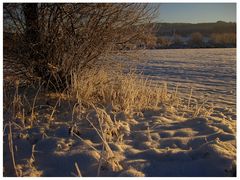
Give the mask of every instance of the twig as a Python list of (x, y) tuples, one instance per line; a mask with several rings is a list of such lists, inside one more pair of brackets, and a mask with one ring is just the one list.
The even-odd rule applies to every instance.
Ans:
[(208, 99), (205, 99), (202, 104), (198, 107), (197, 106), (196, 110), (194, 114), (194, 117), (196, 117), (199, 113), (204, 104), (207, 103)]
[(77, 171), (78, 177), (82, 177), (78, 164), (75, 162), (75, 167)]
[[(35, 102), (36, 104), (36, 99), (39, 93), (41, 88), (44, 83), (42, 83), (39, 87), (39, 88), (34, 98), (33, 104), (32, 107), (31, 118), (33, 119), (34, 112)], [(32, 125), (32, 120), (31, 122), (31, 127)]]
[(61, 96), (60, 96), (55, 105), (53, 108), (52, 112), (50, 116), (50, 120), (54, 119), (53, 118), (53, 116), (56, 110), (57, 106), (61, 99)]
[(101, 169), (103, 156), (104, 150), (104, 144), (102, 144), (102, 148), (101, 155), (99, 161), (97, 173), (97, 178), (98, 176), (99, 178)]
[(11, 122), (9, 122), (9, 129), (8, 140), (9, 144), (8, 142), (10, 152), (11, 154), (12, 161), (16, 176), (19, 177), (19, 176), (16, 165), (14, 153), (13, 146), (12, 133)]
[(78, 138), (83, 142), (94, 150), (99, 154), (100, 154), (98, 150), (96, 148), (85, 142), (83, 138), (82, 138), (74, 132), (73, 131), (73, 135)]

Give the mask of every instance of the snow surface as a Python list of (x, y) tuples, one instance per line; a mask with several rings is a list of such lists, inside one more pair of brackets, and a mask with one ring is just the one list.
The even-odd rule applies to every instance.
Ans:
[[(141, 114), (130, 116), (121, 112), (115, 117), (123, 123), (123, 141), (109, 144), (114, 153), (114, 157), (122, 168), (115, 170), (106, 163), (103, 163), (100, 172), (100, 176), (158, 176), (191, 177), (214, 176), (236, 176), (236, 114), (235, 110), (236, 100), (236, 49), (194, 49), (192, 50), (151, 50), (146, 53), (151, 58), (146, 65), (140, 64), (139, 68), (144, 70), (144, 74), (153, 79), (155, 83), (168, 82), (170, 89), (178, 82), (181, 87), (178, 92), (189, 95), (190, 87), (194, 87), (194, 96), (207, 96), (217, 106), (212, 114), (206, 117), (185, 117), (184, 112), (177, 112), (176, 109), (164, 110), (162, 108), (150, 110), (142, 110)], [(43, 120), (35, 127), (23, 130), (13, 128), (13, 140), (16, 163), (24, 176), (73, 176), (77, 174), (75, 163), (79, 166), (82, 176), (97, 176), (98, 168), (102, 146), (101, 140), (91, 126), (85, 119), (79, 121), (72, 120), (72, 111), (73, 105), (63, 101), (57, 111), (55, 119), (48, 124)], [(4, 132), (4, 176), (14, 176), (14, 172), (8, 146), (7, 135), (10, 129), (6, 128)], [(70, 135), (69, 130), (73, 122), (77, 123), (78, 135), (83, 139)], [(48, 97), (42, 98), (54, 106), (56, 101)], [(111, 118), (113, 114), (111, 108), (107, 112)], [(28, 160), (32, 160), (31, 167)], [(91, 118), (96, 118), (93, 113)], [(5, 120), (9, 116), (5, 114)]]
[(145, 52), (142, 59), (143, 63), (138, 66), (138, 70), (142, 72), (151, 79), (157, 84), (164, 82), (168, 83), (169, 87), (176, 87), (176, 85), (179, 85), (180, 92), (187, 94), (189, 94), (192, 87), (193, 89), (193, 95), (205, 97), (208, 97), (210, 102), (212, 102), (217, 105), (231, 107), (235, 109), (236, 103), (236, 49), (224, 49), (221, 48), (217, 49), (181, 49), (159, 50), (150, 50)]

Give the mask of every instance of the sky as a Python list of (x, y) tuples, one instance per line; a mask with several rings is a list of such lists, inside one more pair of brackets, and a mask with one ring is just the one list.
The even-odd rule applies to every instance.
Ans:
[(236, 22), (236, 3), (161, 3), (160, 6), (160, 14), (158, 18), (157, 19), (158, 22), (173, 22), (171, 23), (177, 22), (190, 23), (211, 22), (221, 21), (232, 22)]

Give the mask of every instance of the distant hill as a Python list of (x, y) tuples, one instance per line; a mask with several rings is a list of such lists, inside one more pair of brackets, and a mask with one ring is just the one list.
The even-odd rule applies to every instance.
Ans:
[(198, 32), (205, 36), (209, 36), (213, 33), (236, 33), (236, 23), (219, 21), (218, 22), (212, 23), (199, 23), (195, 24), (189, 23), (156, 23), (157, 33), (156, 31), (156, 36), (170, 36), (174, 34), (177, 34), (183, 36), (188, 36), (191, 34), (195, 32)]

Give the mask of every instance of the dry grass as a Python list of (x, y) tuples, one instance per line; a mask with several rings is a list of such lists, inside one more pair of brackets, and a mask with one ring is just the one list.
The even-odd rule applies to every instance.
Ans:
[[(141, 115), (143, 110), (149, 109), (160, 110), (164, 107), (166, 112), (175, 112), (177, 109), (186, 108), (193, 118), (199, 115), (208, 115), (209, 109), (205, 108), (206, 101), (200, 104), (191, 102), (193, 90), (191, 90), (187, 103), (184, 104), (178, 93), (178, 85), (171, 93), (168, 89), (167, 84), (164, 84), (160, 87), (153, 86), (150, 80), (149, 80), (140, 74), (136, 74), (134, 70), (127, 73), (123, 73), (120, 71), (116, 71), (100, 69), (93, 69), (83, 74), (73, 74), (72, 77), (73, 84), (72, 89), (72, 93), (76, 98), (79, 106), (74, 106), (73, 110), (80, 113), (80, 120), (85, 115), (81, 114), (81, 111), (84, 106), (89, 110), (86, 112), (93, 112), (97, 115), (95, 116), (88, 115), (91, 113), (86, 113), (85, 118), (96, 132), (101, 139), (103, 148), (100, 155), (98, 168), (97, 172), (97, 176), (100, 176), (101, 166), (107, 166), (113, 171), (118, 171), (122, 170), (121, 160), (114, 152), (109, 145), (109, 143), (122, 143), (125, 135), (132, 130), (130, 128), (124, 121), (116, 119), (116, 114), (121, 113), (132, 116), (134, 114)], [(150, 142), (152, 140), (149, 127), (147, 133)]]
[(114, 72), (111, 70), (107, 70), (101, 69), (99, 70), (93, 69), (82, 75), (76, 74), (76, 73), (72, 75), (73, 88), (72, 91), (79, 103), (85, 103), (100, 104), (104, 106), (111, 104), (116, 111), (124, 111), (125, 113), (129, 113), (135, 111), (139, 111), (143, 109), (154, 108), (158, 107), (161, 103), (170, 103), (170, 99), (172, 102), (176, 96), (168, 94), (166, 84), (162, 87), (155, 87), (151, 86), (151, 81), (141, 75), (135, 73), (135, 71), (131, 71), (125, 74), (120, 71)]
[[(57, 93), (53, 104), (48, 107), (49, 111), (44, 111), (44, 115), (46, 122), (51, 123), (55, 120), (54, 116), (59, 112), (57, 108), (61, 106), (61, 102), (68, 101), (72, 105), (72, 109), (70, 123), (75, 123), (79, 120), (85, 119), (98, 135), (102, 144), (102, 150), (99, 150), (90, 144), (86, 142), (84, 138), (72, 129), (70, 134), (76, 137), (96, 152), (99, 157), (99, 161), (97, 169), (96, 176), (101, 176), (101, 167), (106, 167), (112, 171), (117, 172), (122, 170), (121, 159), (111, 148), (110, 143), (119, 144), (123, 143), (125, 135), (129, 134), (131, 130), (127, 119), (134, 116), (132, 115), (143, 116), (143, 110), (151, 110), (169, 113), (174, 113), (178, 110), (182, 110), (192, 117), (203, 116), (207, 116), (212, 113), (213, 107), (207, 106), (207, 99), (200, 103), (194, 101), (192, 97), (193, 90), (190, 91), (189, 97), (185, 97), (186, 101), (179, 97), (178, 86), (172, 92), (168, 89), (167, 84), (157, 87), (152, 85), (152, 82), (140, 74), (137, 74), (134, 70), (127, 73), (123, 73), (122, 69), (115, 70), (99, 68), (100, 69), (92, 69), (81, 74), (77, 73), (72, 73), (72, 89), (65, 94)], [(18, 129), (22, 129), (31, 128), (38, 125), (38, 121), (42, 118), (43, 114), (39, 112), (38, 106), (41, 106), (42, 85), (35, 89), (30, 98), (23, 94), (19, 93), (18, 82), (16, 85), (14, 95), (10, 97), (6, 95), (3, 103), (12, 115), (10, 120), (14, 126), (18, 126)], [(24, 172), (17, 170), (19, 169), (15, 162), (13, 151), (12, 136), (13, 135), (9, 134), (9, 147), (12, 158), (16, 176), (24, 176)], [(32, 155), (26, 166), (30, 168), (33, 176), (40, 176), (41, 172), (37, 170), (33, 164), (35, 160), (34, 155), (34, 146), (33, 144)], [(78, 165), (75, 163), (76, 172), (75, 176), (82, 176)], [(150, 128), (148, 126), (147, 135), (150, 142), (152, 141)], [(120, 114), (126, 116), (125, 120), (116, 118)], [(11, 103), (7, 103), (7, 98), (9, 98)]]
[(9, 129), (8, 140), (9, 150), (11, 154), (11, 156), (12, 162), (16, 177), (20, 176), (19, 171), (17, 167), (17, 165), (15, 159), (14, 148), (12, 147), (14, 147), (13, 143), (12, 130), (12, 126), (10, 122), (9, 123)]
[[(76, 73), (72, 74), (72, 83), (73, 81), (72, 92), (73, 96), (77, 98), (78, 104), (93, 104), (99, 107), (107, 107), (111, 105), (113, 111), (118, 112), (123, 112), (130, 115), (135, 113), (140, 114), (142, 110), (151, 109), (164, 109), (168, 111), (172, 111), (178, 109), (184, 109), (193, 117), (200, 116), (206, 116), (212, 113), (213, 107), (207, 103), (207, 98), (202, 102), (198, 100), (192, 98), (193, 90), (194, 89), (190, 89), (190, 93), (188, 97), (180, 97), (178, 90), (178, 84), (175, 89), (170, 91), (166, 83), (160, 86), (153, 86), (152, 80), (147, 79), (144, 75), (138, 74), (133, 70), (128, 73), (124, 73), (120, 70), (116, 71), (107, 69), (93, 69), (81, 75)], [(184, 99), (188, 101), (184, 101)]]

